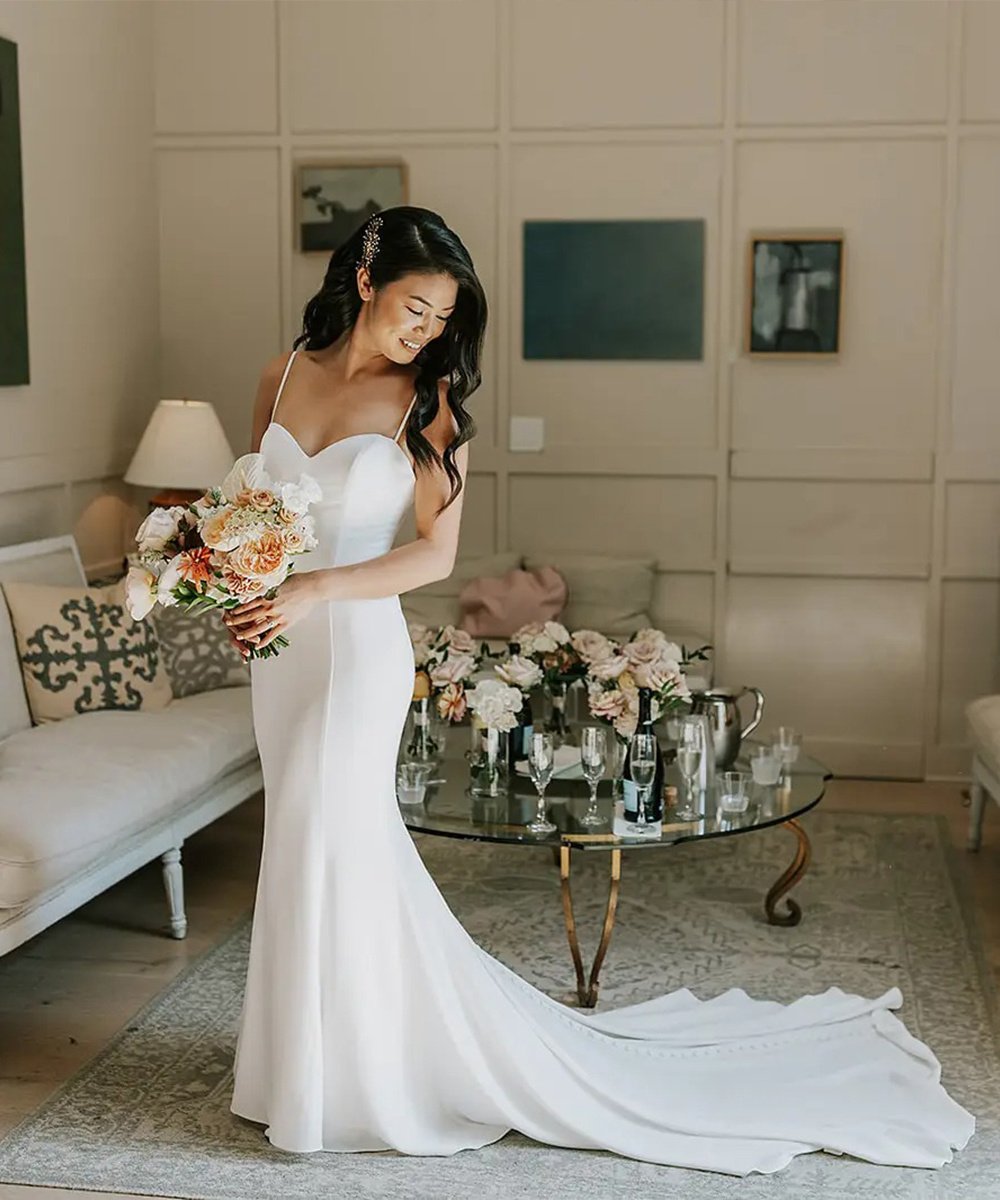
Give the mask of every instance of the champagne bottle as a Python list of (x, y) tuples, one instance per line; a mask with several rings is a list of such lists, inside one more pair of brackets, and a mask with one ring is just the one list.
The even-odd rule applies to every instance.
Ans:
[[(649, 688), (638, 688), (638, 715), (636, 733), (648, 733), (654, 736), (656, 760), (654, 779), (646, 799), (645, 816), (647, 823), (662, 821), (663, 809), (664, 765), (662, 753), (654, 732), (651, 706), (652, 694)], [(632, 746), (631, 741), (627, 749), (623, 769), (624, 820), (633, 823), (639, 820), (639, 790), (631, 778), (631, 756)]]

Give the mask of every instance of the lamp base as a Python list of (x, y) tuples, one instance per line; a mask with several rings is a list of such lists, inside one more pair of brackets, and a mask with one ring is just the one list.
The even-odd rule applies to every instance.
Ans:
[(204, 494), (202, 490), (192, 489), (163, 489), (148, 500), (149, 508), (162, 507), (170, 507), (176, 505), (186, 505), (196, 500)]

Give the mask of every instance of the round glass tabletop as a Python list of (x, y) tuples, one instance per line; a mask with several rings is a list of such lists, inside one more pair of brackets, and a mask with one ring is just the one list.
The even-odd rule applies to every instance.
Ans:
[[(400, 804), (400, 812), (408, 828), (415, 832), (451, 837), (531, 846), (572, 844), (576, 850), (649, 849), (698, 839), (727, 836), (788, 822), (813, 808), (823, 797), (830, 773), (824, 765), (801, 753), (783, 786), (749, 785), (749, 806), (741, 813), (723, 811), (719, 805), (719, 786), (701, 799), (701, 818), (693, 821), (676, 821), (667, 806), (659, 835), (628, 836), (615, 816), (610, 780), (601, 780), (598, 809), (605, 822), (590, 827), (579, 820), (588, 807), (589, 789), (583, 778), (554, 776), (546, 791), (546, 810), (557, 831), (539, 836), (525, 828), (535, 815), (538, 794), (526, 774), (514, 773), (505, 789), (495, 798), (471, 794), (469, 766), (461, 751), (462, 736), (453, 729), (446, 754), (420, 805)], [(750, 773), (747, 756), (755, 743), (746, 742), (734, 768)], [(666, 765), (666, 780), (680, 791), (684, 786), (674, 765)]]

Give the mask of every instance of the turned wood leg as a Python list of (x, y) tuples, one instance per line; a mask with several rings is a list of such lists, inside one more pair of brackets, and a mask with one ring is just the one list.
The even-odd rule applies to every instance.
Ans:
[(811, 858), (811, 847), (807, 834), (798, 821), (792, 819), (783, 823), (782, 827), (791, 830), (797, 837), (796, 853), (792, 863), (778, 879), (768, 893), (765, 902), (765, 909), (768, 922), (775, 925), (790, 926), (797, 925), (801, 919), (801, 908), (791, 897), (786, 900), (786, 913), (778, 913), (776, 909), (778, 901), (795, 886), (804, 874)]
[(978, 851), (981, 845), (982, 833), (986, 795), (984, 787), (974, 779), (970, 788), (970, 811), (967, 846), (970, 851)]
[(181, 863), (181, 853), (179, 848), (171, 848), (161, 856), (163, 877), (170, 913), (171, 935), (177, 939), (183, 939), (187, 932), (187, 920), (184, 909), (183, 875)]

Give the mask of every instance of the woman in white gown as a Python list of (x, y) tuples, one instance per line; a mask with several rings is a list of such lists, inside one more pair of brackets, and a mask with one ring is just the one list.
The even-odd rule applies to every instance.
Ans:
[[(265, 824), (246, 990), (236, 1055), (232, 1112), (262, 1125), (274, 1146), (293, 1152), (395, 1150), (413, 1155), (445, 1155), (494, 1142), (512, 1129), (555, 1146), (605, 1149), (650, 1162), (739, 1174), (776, 1171), (802, 1152), (826, 1150), (885, 1164), (940, 1168), (969, 1140), (975, 1120), (943, 1090), (937, 1059), (891, 1011), (903, 1002), (895, 987), (870, 1000), (832, 988), (787, 1005), (751, 998), (738, 988), (702, 1002), (686, 989), (602, 1014), (577, 1011), (552, 1000), (476, 945), (449, 910), (402, 823), (394, 794), (395, 759), (412, 691), (414, 661), (398, 594), (450, 574), (456, 549), (472, 422), (462, 404), (477, 386), (487, 306), (468, 252), (438, 216), (421, 208), (399, 207), (373, 217), (333, 254), (322, 288), (306, 307), (298, 349), (264, 369), (255, 410), (253, 444), (276, 479), (312, 473), (324, 492), (315, 512), (318, 543), (270, 601), (252, 601), (230, 614), (231, 633), (244, 650), (289, 630), (289, 644), (276, 657), (252, 660), (252, 705), (265, 785)], [(391, 549), (399, 520), (413, 502), (417, 540)]]

